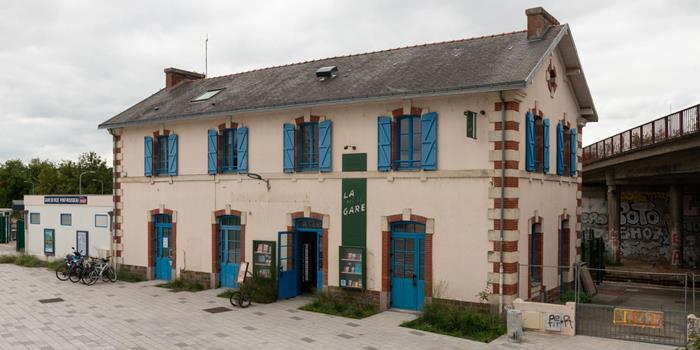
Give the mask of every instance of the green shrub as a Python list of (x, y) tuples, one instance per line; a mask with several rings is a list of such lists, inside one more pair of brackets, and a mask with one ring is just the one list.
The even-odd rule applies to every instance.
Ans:
[(700, 350), (700, 337), (696, 334), (691, 334), (688, 340), (686, 347), (687, 350)]
[(439, 301), (438, 299), (424, 305), (422, 315), (418, 318), (412, 321), (406, 322), (402, 326), (425, 331), (464, 338), (484, 342), (489, 342), (506, 333), (506, 326), (504, 320), (499, 317), (495, 317), (483, 312), (473, 310)]
[(275, 279), (258, 276), (252, 276), (247, 279), (246, 282), (241, 284), (240, 287), (241, 291), (249, 293), (252, 297), (253, 302), (265, 304), (275, 302), (277, 298)]
[(1, 255), (0, 258), (0, 264), (15, 264), (17, 259), (17, 256), (11, 255)]
[[(560, 295), (560, 302), (561, 304), (565, 304), (567, 302), (575, 302), (576, 300), (576, 295), (575, 291), (566, 291)], [(579, 294), (579, 298), (578, 302), (581, 303), (591, 303), (592, 300), (590, 295), (584, 292), (580, 292)]]
[(173, 281), (158, 285), (159, 287), (171, 289), (175, 291), (185, 291), (196, 292), (204, 290), (204, 285), (198, 281), (194, 281), (184, 280), (178, 278), (173, 280)]
[(319, 292), (315, 294), (314, 301), (299, 308), (303, 310), (322, 313), (352, 318), (356, 319), (360, 319), (371, 316), (379, 312), (376, 306), (369, 304), (364, 301), (369, 299), (369, 297), (343, 298), (334, 296), (327, 292)]
[(31, 255), (26, 255), (22, 254), (24, 255), (19, 255), (16, 259), (15, 264), (20, 266), (29, 267), (44, 267), (48, 266), (48, 262), (44, 260), (39, 259)]
[(133, 273), (127, 270), (121, 269), (118, 270), (117, 276), (118, 280), (126, 282), (141, 282), (146, 280), (141, 276)]

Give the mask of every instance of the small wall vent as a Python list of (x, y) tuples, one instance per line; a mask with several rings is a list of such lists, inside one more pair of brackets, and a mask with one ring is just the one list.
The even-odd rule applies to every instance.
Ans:
[(318, 69), (317, 68), (316, 74), (317, 78), (321, 81), (334, 78), (337, 76), (338, 69), (337, 66), (325, 66), (327, 67), (322, 67)]

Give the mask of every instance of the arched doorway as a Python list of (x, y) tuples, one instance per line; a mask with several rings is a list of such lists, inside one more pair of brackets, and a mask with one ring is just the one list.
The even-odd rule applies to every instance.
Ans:
[(175, 253), (173, 241), (173, 229), (172, 216), (167, 214), (157, 214), (153, 216), (154, 235), (153, 236), (154, 244), (153, 242), (154, 251), (153, 251), (155, 262), (155, 279), (168, 281), (172, 280), (173, 260), (173, 256)]
[(291, 298), (304, 293), (311, 293), (324, 287), (327, 283), (327, 267), (324, 262), (327, 248), (328, 229), (324, 227), (323, 215), (313, 213), (307, 217), (294, 213), (292, 217), (291, 225), (287, 231), (279, 232), (278, 237), (278, 264), (279, 268), (278, 289), (278, 299), (285, 299)]
[(223, 215), (218, 218), (219, 229), (218, 236), (218, 244), (219, 276), (220, 286), (226, 288), (233, 288), (237, 287), (237, 278), (238, 270), (241, 260), (241, 241), (242, 237), (241, 232), (241, 220), (239, 215)]
[(426, 236), (425, 224), (412, 221), (398, 221), (391, 224), (390, 247), (391, 304), (393, 308), (416, 310), (421, 309), (424, 302), (426, 282), (425, 258)]

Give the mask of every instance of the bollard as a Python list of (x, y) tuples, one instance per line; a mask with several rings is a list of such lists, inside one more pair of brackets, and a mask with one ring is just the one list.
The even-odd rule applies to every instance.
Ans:
[(509, 309), (507, 312), (507, 337), (510, 342), (517, 343), (521, 342), (523, 333), (522, 328), (522, 311), (515, 309)]

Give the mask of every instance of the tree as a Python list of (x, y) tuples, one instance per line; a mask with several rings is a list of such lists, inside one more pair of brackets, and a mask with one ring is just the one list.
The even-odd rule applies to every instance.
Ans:
[(24, 195), (32, 194), (32, 188), (34, 194), (79, 194), (80, 173), (84, 173), (82, 180), (82, 194), (100, 194), (104, 183), (104, 194), (112, 194), (112, 168), (107, 166), (106, 160), (100, 157), (94, 152), (87, 152), (80, 155), (77, 161), (65, 160), (57, 164), (47, 160), (33, 159), (25, 165), (21, 160), (9, 160), (4, 163), (0, 163), (0, 207), (10, 207), (12, 199), (22, 199)]
[(29, 178), (27, 168), (21, 160), (7, 160), (0, 168), (0, 207), (6, 208), (11, 207), (11, 203), (13, 199), (22, 199), (24, 194), (30, 192), (31, 184), (27, 182)]

